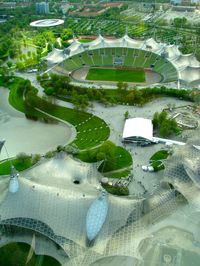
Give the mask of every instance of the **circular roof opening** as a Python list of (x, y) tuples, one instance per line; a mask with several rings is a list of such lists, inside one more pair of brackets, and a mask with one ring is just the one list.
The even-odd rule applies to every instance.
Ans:
[(78, 180), (74, 180), (73, 183), (78, 185), (79, 183), (80, 185), (80, 181)]

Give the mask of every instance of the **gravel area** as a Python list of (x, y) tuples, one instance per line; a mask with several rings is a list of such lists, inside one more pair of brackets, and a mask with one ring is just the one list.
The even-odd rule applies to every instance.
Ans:
[[(0, 102), (0, 139), (6, 139), (6, 146), (10, 157), (16, 156), (18, 153), (23, 152), (31, 154), (32, 153), (38, 153), (42, 154), (52, 149), (54, 149), (59, 145), (66, 145), (71, 138), (72, 131), (68, 125), (62, 123), (54, 124), (46, 124), (39, 122), (32, 121), (25, 118), (24, 114), (17, 111), (9, 105), (8, 100), (8, 96), (9, 90), (0, 87), (0, 95), (1, 93)], [(7, 157), (3, 149), (0, 155), (0, 160), (1, 160)]]
[(110, 140), (116, 144), (125, 147), (131, 154), (133, 158), (133, 179), (129, 186), (130, 193), (134, 195), (141, 195), (145, 196), (145, 189), (149, 193), (153, 193), (162, 178), (163, 173), (162, 171), (155, 173), (144, 172), (141, 167), (148, 164), (150, 157), (157, 151), (163, 148), (167, 148), (162, 144), (158, 144), (145, 147), (141, 147), (130, 144), (123, 144), (121, 140), (122, 140), (122, 136), (124, 124), (124, 113), (128, 110), (130, 117), (140, 117), (152, 119), (155, 112), (160, 112), (170, 104), (175, 104), (176, 107), (186, 105), (191, 103), (186, 101), (182, 101), (172, 98), (166, 97), (157, 99), (149, 103), (142, 107), (130, 106), (119, 105), (111, 107), (104, 107), (103, 105), (95, 103), (93, 108), (91, 112), (105, 120), (108, 124), (111, 130)]

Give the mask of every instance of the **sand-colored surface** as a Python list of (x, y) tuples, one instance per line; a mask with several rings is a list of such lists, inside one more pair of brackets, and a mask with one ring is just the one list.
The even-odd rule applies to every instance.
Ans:
[[(55, 124), (45, 124), (40, 122), (36, 122), (29, 120), (25, 118), (24, 114), (17, 111), (9, 105), (8, 100), (8, 90), (4, 88), (0, 88), (0, 139), (6, 139), (6, 146), (10, 157), (14, 156), (20, 152), (24, 152), (30, 154), (38, 153), (43, 154), (50, 150), (55, 149), (59, 145), (64, 145), (71, 141), (71, 131), (70, 127), (65, 124), (61, 123)], [(3, 148), (1, 155), (0, 156), (0, 160), (6, 158), (6, 154)]]

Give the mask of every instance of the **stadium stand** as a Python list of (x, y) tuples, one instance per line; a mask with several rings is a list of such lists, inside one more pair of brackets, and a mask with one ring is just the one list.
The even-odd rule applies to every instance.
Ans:
[(175, 67), (165, 58), (152, 52), (138, 49), (126, 48), (98, 48), (100, 49), (91, 50), (82, 52), (67, 59), (61, 65), (68, 71), (72, 71), (76, 69), (80, 68), (84, 66), (121, 66), (135, 68), (142, 68), (151, 69), (158, 73), (163, 77), (162, 82), (170, 82), (178, 79), (177, 72)]

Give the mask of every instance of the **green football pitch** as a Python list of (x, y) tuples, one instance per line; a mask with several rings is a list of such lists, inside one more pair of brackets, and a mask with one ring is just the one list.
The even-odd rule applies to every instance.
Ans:
[(92, 80), (107, 81), (126, 82), (145, 82), (145, 74), (144, 70), (134, 69), (124, 69), (98, 68), (90, 68), (86, 77), (86, 80)]

